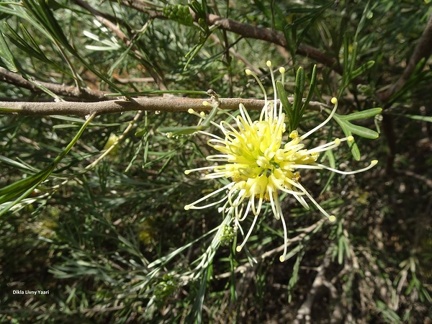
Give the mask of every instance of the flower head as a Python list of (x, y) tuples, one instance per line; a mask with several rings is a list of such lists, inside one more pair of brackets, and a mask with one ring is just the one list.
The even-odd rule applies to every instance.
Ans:
[[(253, 223), (245, 237), (243, 243), (237, 247), (237, 251), (241, 250), (249, 237), (265, 202), (269, 202), (275, 217), (281, 220), (284, 230), (284, 251), (279, 260), (283, 261), (287, 251), (287, 230), (281, 206), (281, 195), (285, 193), (291, 195), (304, 207), (309, 209), (308, 201), (312, 203), (317, 209), (331, 221), (336, 221), (335, 216), (328, 214), (309, 193), (300, 182), (300, 171), (304, 169), (324, 169), (343, 174), (351, 174), (367, 170), (378, 162), (374, 161), (366, 168), (350, 172), (346, 172), (333, 169), (317, 162), (320, 153), (338, 147), (342, 141), (352, 142), (354, 137), (337, 138), (330, 142), (310, 149), (305, 147), (304, 140), (331, 120), (337, 108), (337, 100), (333, 97), (332, 102), (334, 107), (327, 119), (315, 128), (302, 135), (298, 134), (296, 130), (286, 135), (285, 117), (282, 106), (277, 97), (275, 81), (270, 62), (268, 60), (274, 91), (274, 100), (269, 101), (262, 85), (257, 76), (247, 69), (246, 74), (253, 76), (257, 81), (264, 93), (265, 103), (258, 120), (253, 121), (242, 103), (239, 108), (240, 113), (234, 120), (233, 124), (223, 121), (219, 124), (213, 123), (221, 132), (221, 136), (205, 132), (200, 132), (212, 138), (207, 142), (218, 154), (208, 156), (207, 160), (218, 164), (185, 171), (186, 175), (195, 171), (211, 171), (203, 176), (204, 179), (224, 179), (229, 181), (223, 187), (199, 199), (191, 204), (185, 206), (185, 209), (201, 209), (224, 203), (222, 211), (233, 213), (234, 219), (234, 226), (243, 233), (240, 224), (251, 212), (254, 216)], [(207, 200), (223, 192), (222, 199), (205, 204)], [(286, 70), (282, 69), (278, 70), (283, 74)]]

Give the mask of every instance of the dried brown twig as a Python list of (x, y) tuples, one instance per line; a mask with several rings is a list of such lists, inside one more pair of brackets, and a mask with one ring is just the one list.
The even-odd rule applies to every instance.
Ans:
[(74, 86), (69, 86), (65, 85), (46, 82), (39, 81), (35, 81), (31, 82), (23, 77), (19, 74), (11, 72), (0, 66), (0, 81), (15, 85), (15, 86), (27, 89), (33, 92), (44, 92), (36, 85), (38, 84), (56, 94), (60, 96), (75, 98), (79, 98), (83, 100), (107, 100), (103, 91), (96, 90), (92, 90), (87, 88), (78, 88)]
[(128, 29), (128, 25), (121, 21), (114, 20), (115, 18), (100, 11), (94, 8), (89, 4), (85, 1), (81, 0), (74, 0), (75, 3), (81, 7), (87, 10), (102, 24), (116, 35), (127, 47), (131, 48), (131, 51), (136, 58), (144, 65), (161, 90), (168, 90), (164, 82), (163, 78), (153, 65), (148, 62), (143, 56), (134, 43), (133, 39), (129, 37), (118, 27), (117, 23), (122, 23)]

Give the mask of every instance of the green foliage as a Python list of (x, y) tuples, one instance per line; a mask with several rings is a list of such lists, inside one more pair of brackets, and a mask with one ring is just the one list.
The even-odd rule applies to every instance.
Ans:
[[(369, 139), (376, 139), (379, 137), (379, 133), (375, 131), (368, 128), (351, 123), (351, 120), (359, 120), (366, 119), (377, 116), (383, 110), (380, 108), (372, 108), (363, 111), (355, 112), (351, 114), (345, 115), (340, 115), (335, 113), (334, 118), (341, 128), (345, 136), (351, 136), (354, 134), (361, 137)], [(351, 152), (354, 158), (358, 161), (361, 157), (360, 151), (356, 143), (350, 144)]]
[[(432, 99), (430, 57), (419, 60), (403, 85), (387, 98), (383, 96), (401, 77), (431, 14), (429, 1), (236, 1), (99, 1), (0, 1), (0, 322), (147, 322), (291, 322), (311, 316), (311, 322), (424, 322), (431, 318), (432, 238), (430, 211), (432, 167), (431, 144)], [(338, 107), (333, 120), (306, 140), (307, 148), (332, 140), (353, 135), (356, 141), (321, 154), (318, 161), (334, 169), (353, 170), (376, 159), (381, 162), (370, 171), (353, 176), (299, 170), (301, 181), (323, 208), (336, 215), (337, 221), (331, 225), (313, 208), (306, 210), (290, 195), (284, 193), (281, 206), (286, 217), (289, 250), (282, 264), (277, 258), (282, 251), (283, 229), (267, 202), (243, 251), (234, 251), (244, 235), (231, 226), (233, 218), (218, 206), (197, 210), (184, 210), (184, 206), (227, 184), (223, 181), (201, 181), (200, 176), (185, 176), (184, 170), (208, 166), (207, 156), (215, 153), (199, 131), (216, 132), (215, 123), (231, 122), (237, 112), (220, 111), (217, 98), (262, 99), (262, 89), (243, 73), (246, 67), (255, 73), (267, 91), (273, 87), (265, 61), (272, 60), (272, 67), (283, 67), (287, 70), (275, 86), (287, 117), (287, 132), (298, 129), (300, 135), (317, 126), (331, 114), (330, 98), (338, 98)], [(143, 111), (81, 116), (21, 114), (22, 110), (10, 107), (9, 103), (88, 102), (107, 100), (132, 103), (134, 97), (199, 98), (212, 103), (203, 119), (185, 112)], [(268, 28), (267, 39), (254, 39), (264, 33), (261, 28)], [(231, 20), (207, 20), (208, 14)], [(24, 291), (46, 291), (50, 293), (31, 295)], [(253, 217), (248, 217), (242, 222), (247, 229)], [(250, 111), (252, 118), (258, 118), (258, 113)]]
[(7, 43), (6, 42), (2, 33), (0, 33), (0, 57), (3, 63), (6, 67), (6, 68), (12, 72), (17, 72), (18, 70), (13, 56), (11, 52)]
[(289, 132), (297, 129), (305, 111), (313, 95), (314, 90), (316, 86), (316, 77), (317, 69), (316, 71), (316, 64), (313, 68), (312, 73), (310, 84), (310, 88), (305, 100), (303, 100), (304, 96), (305, 88), (305, 74), (303, 68), (298, 68), (295, 80), (295, 84), (293, 96), (293, 105), (288, 100), (288, 96), (284, 88), (284, 86), (279, 80), (276, 84), (278, 95), (282, 103), (283, 107), (288, 119), (288, 126)]

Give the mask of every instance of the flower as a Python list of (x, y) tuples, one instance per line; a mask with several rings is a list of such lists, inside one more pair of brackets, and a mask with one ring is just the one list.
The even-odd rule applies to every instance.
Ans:
[[(281, 206), (281, 194), (285, 193), (293, 196), (304, 208), (309, 209), (308, 200), (330, 221), (334, 222), (336, 217), (327, 213), (309, 193), (300, 182), (300, 171), (304, 169), (326, 169), (333, 172), (344, 174), (352, 174), (368, 170), (378, 162), (373, 160), (368, 167), (358, 170), (349, 172), (337, 170), (317, 162), (321, 153), (335, 148), (345, 141), (354, 142), (353, 136), (337, 139), (311, 149), (305, 148), (304, 140), (331, 120), (337, 108), (337, 98), (332, 99), (333, 109), (325, 121), (301, 136), (295, 129), (286, 137), (285, 115), (282, 106), (277, 97), (274, 75), (268, 60), (274, 91), (274, 100), (269, 101), (262, 85), (257, 76), (247, 69), (246, 74), (251, 75), (256, 79), (264, 93), (265, 103), (258, 120), (253, 121), (244, 106), (240, 104), (238, 117), (233, 117), (234, 125), (224, 121), (219, 124), (212, 122), (222, 132), (220, 136), (203, 131), (199, 132), (212, 138), (207, 142), (218, 154), (208, 156), (207, 160), (218, 164), (184, 171), (188, 174), (197, 171), (211, 172), (204, 175), (203, 179), (224, 179), (228, 182), (222, 187), (186, 206), (185, 209), (203, 209), (223, 203), (222, 211), (233, 213), (234, 219), (234, 229), (238, 228), (244, 234), (240, 224), (251, 212), (255, 216), (252, 224), (241, 245), (237, 246), (237, 252), (241, 251), (251, 234), (264, 203), (269, 201), (275, 218), (281, 220), (284, 231), (284, 251), (279, 260), (284, 261), (287, 250), (288, 241), (286, 225)], [(222, 199), (202, 205), (200, 204), (224, 192)], [(283, 75), (285, 71), (282, 67), (279, 71)]]

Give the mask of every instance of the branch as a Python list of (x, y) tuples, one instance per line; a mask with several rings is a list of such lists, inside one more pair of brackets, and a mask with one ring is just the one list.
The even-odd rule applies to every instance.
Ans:
[(0, 80), (13, 85), (20, 87), (25, 88), (33, 92), (42, 93), (43, 91), (36, 85), (39, 84), (49, 90), (58, 95), (68, 97), (74, 97), (82, 99), (91, 100), (106, 100), (106, 98), (103, 91), (93, 90), (85, 88), (78, 88), (74, 86), (69, 86), (47, 82), (37, 81), (32, 82), (24, 78), (19, 74), (11, 72), (1, 67), (0, 68)]
[(421, 60), (430, 56), (432, 52), (432, 15), (431, 15), (426, 26), (424, 31), (420, 38), (408, 63), (403, 73), (397, 81), (386, 91), (379, 96), (382, 102), (386, 103), (390, 99), (392, 95), (399, 91), (406, 83), (420, 61)]
[[(75, 3), (81, 7), (87, 10), (102, 24), (116, 35), (132, 52), (135, 56), (146, 68), (161, 90), (167, 90), (166, 86), (163, 79), (156, 70), (143, 56), (129, 37), (118, 28), (117, 24), (111, 20), (115, 18), (98, 10), (94, 8), (89, 4), (85, 1), (81, 0), (74, 0)], [(127, 29), (129, 27), (122, 21), (116, 21), (122, 23)]]
[[(246, 38), (249, 38), (261, 40), (276, 44), (286, 48), (288, 44), (283, 33), (269, 28), (257, 27), (230, 19), (225, 18), (212, 14), (207, 14), (207, 23), (211, 26), (213, 25), (225, 30), (238, 34)], [(331, 68), (340, 74), (342, 74), (341, 68), (337, 66), (337, 61), (331, 57), (327, 56), (318, 49), (308, 45), (300, 44), (297, 50), (298, 54), (308, 57)], [(198, 18), (193, 14), (194, 19)]]
[[(283, 33), (270, 28), (258, 27), (236, 21), (228, 18), (224, 18), (213, 14), (206, 14), (206, 20), (209, 27), (214, 26), (219, 27), (220, 29), (232, 32), (247, 38), (262, 40), (282, 46), (286, 48), (287, 46), (287, 42)], [(337, 64), (337, 60), (325, 54), (318, 49), (308, 45), (300, 44), (297, 49), (297, 53), (310, 58), (332, 69), (342, 75), (342, 68)], [(123, 0), (121, 1), (126, 5), (148, 14), (151, 18), (164, 19), (169, 19), (159, 11), (150, 10), (149, 6), (139, 1)], [(199, 21), (197, 15), (191, 9), (190, 11), (195, 21)]]
[[(91, 6), (85, 1), (79, 0), (74, 0), (75, 3), (81, 7), (87, 10), (102, 24), (110, 30), (121, 40), (126, 44), (128, 45), (129, 39), (118, 27), (116, 23), (112, 22), (117, 19), (116, 18), (100, 11), (96, 9), (95, 9)], [(122, 25), (127, 25), (123, 22), (118, 20), (116, 21), (122, 23)]]
[[(223, 18), (219, 16), (211, 14), (207, 14), (207, 22), (210, 26), (213, 25), (225, 30), (238, 34), (246, 38), (249, 38), (261, 40), (276, 44), (286, 48), (288, 44), (286, 39), (283, 33), (272, 29), (260, 27), (256, 27), (249, 24), (241, 23), (231, 19)], [(337, 65), (337, 61), (331, 57), (327, 56), (318, 49), (308, 45), (300, 44), (297, 49), (297, 53), (310, 58), (334, 70), (340, 74), (342, 74), (342, 70)], [(194, 19), (198, 18), (193, 14)]]
[[(432, 52), (432, 15), (431, 15), (425, 28), (403, 73), (397, 81), (393, 84), (384, 92), (378, 95), (378, 96), (382, 103), (387, 104), (393, 95), (403, 88), (403, 87), (407, 82), (414, 71), (416, 66), (422, 59), (430, 56)], [(393, 116), (384, 114), (383, 125), (383, 130), (386, 137), (389, 149), (389, 153), (387, 159), (386, 170), (387, 174), (393, 174), (393, 169), (394, 161), (396, 154), (396, 140), (392, 122)], [(388, 105), (384, 105), (384, 108), (388, 108)]]
[[(184, 112), (191, 108), (197, 111), (208, 111), (213, 108), (207, 105), (203, 106), (203, 99), (172, 97), (138, 97), (131, 101), (120, 99), (96, 102), (69, 102), (65, 101), (59, 102), (0, 102), (0, 113), (27, 115), (36, 115), (40, 116), (47, 115), (74, 115), (85, 116), (93, 113), (100, 114), (116, 113), (130, 111), (176, 112)], [(259, 110), (263, 108), (265, 101), (256, 99), (228, 98), (219, 98), (220, 106), (221, 109), (233, 110), (238, 109), (240, 103), (250, 110)], [(309, 102), (310, 107), (320, 108), (324, 105), (319, 102)]]
[(333, 300), (337, 298), (337, 291), (334, 285), (327, 280), (325, 276), (325, 272), (329, 267), (331, 263), (332, 247), (329, 247), (323, 260), (321, 265), (317, 269), (317, 274), (312, 284), (312, 286), (308, 294), (306, 299), (301, 306), (298, 311), (294, 323), (297, 324), (305, 322), (307, 323), (311, 323), (312, 315), (312, 307), (316, 298), (322, 293), (322, 289), (325, 288), (329, 289), (331, 299)]

